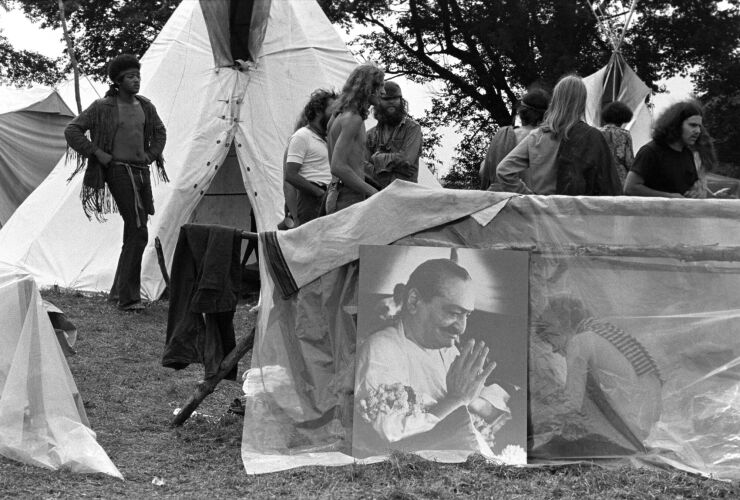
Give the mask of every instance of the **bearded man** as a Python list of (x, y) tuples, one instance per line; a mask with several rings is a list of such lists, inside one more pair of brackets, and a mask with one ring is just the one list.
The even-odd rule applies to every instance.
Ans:
[(287, 151), (285, 170), (285, 180), (297, 190), (297, 224), (301, 225), (318, 217), (325, 192), (331, 181), (331, 175), (326, 138), (327, 125), (330, 117), (330, 108), (337, 96), (335, 92), (321, 89), (312, 92), (310, 99), (304, 108), (302, 118), (307, 124), (296, 131), (290, 138)]
[(380, 186), (384, 188), (396, 179), (414, 182), (418, 181), (419, 158), (422, 150), (422, 134), (420, 125), (407, 115), (407, 101), (403, 98), (401, 90), (398, 84), (392, 81), (386, 81), (377, 106), (374, 107), (374, 115), (378, 122), (376, 126), (367, 132), (367, 149), (368, 161), (366, 165), (366, 174)]

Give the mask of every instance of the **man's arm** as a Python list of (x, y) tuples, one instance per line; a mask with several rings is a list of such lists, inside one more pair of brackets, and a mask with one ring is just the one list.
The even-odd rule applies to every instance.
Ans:
[(112, 159), (111, 155), (94, 145), (84, 134), (90, 129), (92, 121), (90, 117), (97, 109), (98, 105), (96, 101), (71, 121), (64, 130), (65, 138), (70, 148), (85, 158), (96, 157), (99, 162), (103, 165), (107, 165)]
[(294, 187), (299, 190), (315, 196), (322, 196), (324, 192), (317, 186), (308, 181), (299, 174), (301, 164), (293, 162), (287, 162), (285, 168), (285, 180)]
[(422, 148), (422, 140), (423, 138), (421, 128), (418, 124), (412, 121), (404, 136), (400, 151), (396, 152), (387, 152), (377, 151), (372, 155), (371, 160), (375, 167), (375, 172), (387, 170), (400, 173), (400, 174), (417, 182), (418, 178), (418, 163)]
[(502, 187), (504, 191), (525, 194), (534, 194), (532, 190), (521, 180), (520, 173), (529, 168), (530, 164), (529, 157), (529, 142), (531, 135), (519, 142), (515, 147), (496, 167), (496, 178), (498, 182)]
[(166, 128), (154, 108), (153, 111), (153, 130), (154, 134), (148, 149), (146, 153), (150, 162), (156, 160), (163, 152), (166, 142)]
[(629, 171), (625, 180), (624, 193), (625, 195), (634, 196), (655, 197), (678, 198), (683, 198), (685, 197), (678, 193), (671, 193), (655, 190), (644, 185), (644, 177), (634, 171)]
[[(357, 143), (363, 123), (362, 119), (358, 114), (352, 113), (347, 113), (339, 117), (341, 129), (331, 156), (331, 173), (338, 178), (349, 188), (357, 192), (369, 196), (374, 194), (378, 191), (367, 183), (355, 173), (351, 166), (351, 156), (354, 151), (360, 148), (352, 148)], [(363, 158), (357, 158), (356, 161), (361, 162)]]

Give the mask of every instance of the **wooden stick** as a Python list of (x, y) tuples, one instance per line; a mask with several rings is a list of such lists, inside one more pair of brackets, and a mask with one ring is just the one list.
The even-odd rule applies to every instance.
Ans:
[(157, 255), (157, 259), (162, 275), (167, 287), (170, 285), (170, 280), (168, 272), (166, 266), (165, 259), (163, 253), (163, 249), (158, 235), (155, 239), (155, 248)]
[(182, 425), (190, 416), (204, 399), (215, 390), (217, 385), (238, 363), (245, 354), (253, 348), (255, 337), (255, 327), (249, 333), (239, 338), (234, 348), (222, 361), (216, 374), (201, 381), (197, 386), (195, 391), (187, 401), (180, 411), (173, 419), (170, 425), (174, 427)]

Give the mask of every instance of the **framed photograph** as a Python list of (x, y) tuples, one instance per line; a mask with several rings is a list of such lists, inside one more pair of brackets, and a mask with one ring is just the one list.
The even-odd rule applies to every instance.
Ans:
[(358, 323), (353, 431), (353, 456), (364, 459), (385, 456), (392, 450), (411, 452), (439, 461), (461, 461), (474, 452), (510, 464), (526, 464), (527, 415), (527, 331), (529, 255), (525, 252), (413, 246), (362, 246), (360, 250)]

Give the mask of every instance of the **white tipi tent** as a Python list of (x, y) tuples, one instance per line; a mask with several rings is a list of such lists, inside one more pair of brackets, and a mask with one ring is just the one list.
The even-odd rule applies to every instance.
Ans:
[(9, 86), (0, 86), (0, 228), (4, 225), (16, 209), (53, 169), (66, 147), (63, 132), (64, 128), (74, 114), (55, 89), (40, 85), (27, 88), (21, 88)]
[[(236, 212), (228, 222), (239, 227), (249, 228), (249, 206), (253, 207), (259, 230), (274, 228), (283, 219), (282, 154), (296, 116), (313, 89), (340, 86), (357, 63), (314, 0), (256, 0), (236, 5), (248, 7), (251, 23), (233, 34), (250, 37), (236, 56), (231, 53), (237, 37), (230, 37), (230, 27), (239, 22), (229, 19), (229, 0), (183, 0), (143, 58), (141, 94), (152, 100), (167, 128), (166, 166), (171, 182), (154, 185), (155, 213), (149, 224), (150, 241), (144, 255), (142, 271), (142, 291), (149, 300), (158, 297), (165, 287), (157, 262), (153, 241), (156, 235), (161, 239), (167, 262), (173, 254), (180, 226), (192, 220), (208, 221), (202, 203), (218, 206), (222, 212), (217, 220), (224, 224), (224, 208)], [(36, 191), (21, 206), (0, 233), (0, 260), (21, 265), (30, 272), (41, 287), (53, 285), (93, 291), (107, 291), (112, 284), (122, 232), (122, 220), (113, 213), (105, 224), (85, 219), (79, 199), (82, 175), (66, 182), (74, 166), (62, 160)]]
[[(602, 2), (589, 2), (597, 21), (613, 48), (613, 53), (607, 65), (583, 79), (588, 91), (586, 111), (586, 121), (593, 126), (601, 126), (601, 109), (607, 103), (618, 100), (627, 105), (633, 112), (633, 119), (624, 127), (630, 131), (635, 152), (643, 145), (651, 140), (652, 116), (646, 100), (651, 94), (650, 88), (645, 84), (625, 61), (620, 51), (625, 34), (629, 28), (638, 0), (632, 0), (629, 11), (621, 15), (609, 15)], [(620, 25), (614, 26), (614, 18), (624, 17)]]

